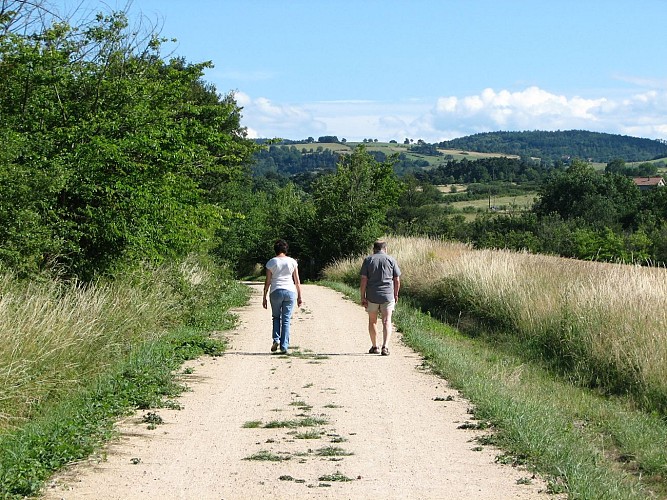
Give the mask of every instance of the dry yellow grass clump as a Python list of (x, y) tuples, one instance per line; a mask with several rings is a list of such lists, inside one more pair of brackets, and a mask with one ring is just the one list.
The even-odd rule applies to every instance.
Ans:
[(144, 282), (120, 281), (113, 284), (92, 284), (84, 286), (79, 283), (45, 280), (28, 283), (19, 281), (9, 275), (0, 276), (0, 331), (2, 335), (0, 348), (0, 428), (19, 423), (32, 416), (33, 411), (39, 404), (94, 378), (101, 368), (113, 363), (138, 341), (146, 340), (162, 331), (175, 316), (179, 306), (171, 288), (166, 283), (166, 277), (157, 272)]
[[(463, 244), (427, 238), (387, 238), (389, 253), (397, 258), (402, 270), (402, 285), (407, 293), (431, 303), (442, 303), (456, 314), (460, 312), (485, 320), (514, 334), (586, 383), (603, 386), (612, 392), (632, 392), (650, 407), (667, 410), (667, 275), (667, 269), (589, 262), (556, 257), (498, 250), (474, 250)], [(355, 283), (363, 256), (335, 263), (324, 271), (328, 279)]]

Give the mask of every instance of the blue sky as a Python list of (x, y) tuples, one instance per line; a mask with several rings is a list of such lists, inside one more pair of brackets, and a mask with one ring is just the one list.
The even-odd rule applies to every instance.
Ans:
[(61, 0), (53, 2), (69, 9), (83, 2), (87, 7), (129, 8), (133, 20), (142, 15), (160, 26), (162, 35), (179, 41), (165, 45), (163, 52), (181, 56), (190, 62), (212, 61), (215, 66), (204, 77), (222, 93), (233, 91), (243, 110), (242, 122), (251, 137), (279, 137), (293, 139), (334, 135), (351, 141), (371, 138), (383, 141), (408, 138), (435, 142), (479, 132), (502, 130), (553, 130), (582, 129), (667, 140), (667, 0), (658, 0), (410, 0), (135, 0), (130, 4), (117, 0)]

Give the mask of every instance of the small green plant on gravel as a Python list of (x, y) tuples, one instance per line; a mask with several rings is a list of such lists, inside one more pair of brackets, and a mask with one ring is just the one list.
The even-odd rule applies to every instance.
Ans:
[(273, 462), (286, 461), (291, 458), (289, 454), (276, 454), (267, 450), (262, 450), (243, 459), (245, 460), (258, 461), (269, 461)]
[(294, 438), (299, 439), (320, 439), (322, 434), (321, 432), (313, 430), (295, 434)]
[(457, 426), (457, 429), (463, 429), (482, 430), (487, 429), (491, 427), (490, 423), (486, 421), (472, 422), (467, 421)]
[(302, 401), (294, 401), (290, 403), (290, 406), (294, 406), (299, 408), (300, 409), (304, 410), (308, 410), (312, 409), (312, 406), (311, 406), (306, 403)]
[(309, 388), (313, 387), (314, 384), (312, 383), (307, 383), (307, 384), (302, 387), (305, 388)]
[(262, 421), (260, 420), (254, 420), (252, 421), (247, 421), (244, 423), (242, 427), (245, 428), (258, 428), (262, 426)]
[(328, 424), (328, 420), (321, 418), (308, 416), (304, 418), (299, 421), (299, 427), (312, 427), (324, 425)]
[(328, 404), (324, 405), (324, 408), (342, 408), (342, 406), (329, 403), (331, 404)]
[(163, 418), (159, 414), (155, 412), (147, 412), (142, 418), (142, 422), (148, 424), (148, 429), (153, 430), (159, 425), (163, 424), (164, 422)]
[[(166, 399), (161, 406), (164, 408), (174, 410), (179, 410), (183, 409), (182, 405), (177, 401), (173, 399)], [(185, 387), (183, 392), (188, 391), (188, 387)]]
[(309, 427), (313, 427), (322, 425), (326, 425), (328, 422), (327, 420), (320, 418), (312, 417), (308, 416), (299, 420), (282, 420), (272, 421), (267, 423), (262, 427), (267, 428), (288, 428)]
[(278, 428), (295, 428), (299, 427), (299, 420), (274, 420), (267, 423), (263, 425), (263, 428), (271, 429)]
[(354, 480), (350, 478), (338, 471), (332, 474), (320, 476), (318, 479), (319, 481), (334, 482), (348, 482)]
[(340, 447), (333, 446), (329, 446), (316, 450), (315, 454), (319, 456), (349, 456), (354, 454), (352, 452), (348, 452)]

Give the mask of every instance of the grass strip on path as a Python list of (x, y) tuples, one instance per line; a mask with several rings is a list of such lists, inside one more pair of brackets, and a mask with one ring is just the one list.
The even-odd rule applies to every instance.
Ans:
[[(667, 492), (664, 475), (667, 470), (667, 424), (657, 416), (633, 409), (625, 400), (608, 398), (570, 384), (512, 353), (478, 339), (470, 339), (410, 305), (408, 300), (402, 299), (393, 316), (406, 344), (422, 354), (427, 365), (474, 404), (475, 417), (491, 423), (494, 429), (487, 442), (500, 447), (545, 477), (552, 492), (567, 492), (570, 498), (585, 499), (643, 499), (653, 494), (660, 496)], [(358, 289), (333, 282), (321, 283), (358, 300)]]

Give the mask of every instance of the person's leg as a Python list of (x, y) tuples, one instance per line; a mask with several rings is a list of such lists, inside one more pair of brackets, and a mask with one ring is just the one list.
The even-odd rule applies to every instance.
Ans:
[(368, 310), (368, 330), (371, 342), (373, 347), (377, 348), (377, 330), (376, 326), (378, 315), (378, 310)]
[(284, 290), (283, 297), (281, 315), (281, 323), (280, 346), (281, 352), (287, 352), (289, 347), (291, 320), (293, 310), (296, 300), (296, 293), (290, 291)]
[(273, 343), (271, 351), (275, 352), (280, 342), (281, 332), (281, 317), (282, 299), (280, 296), (280, 290), (275, 290), (269, 296), (272, 313), (272, 339)]
[(391, 338), (392, 332), (392, 315), (394, 307), (394, 301), (387, 304), (383, 304), (383, 307), (381, 307), (382, 319), (383, 333), (383, 337), (382, 354), (389, 354), (389, 342)]
[(392, 309), (382, 311), (383, 340), (383, 347), (388, 347), (392, 332)]

